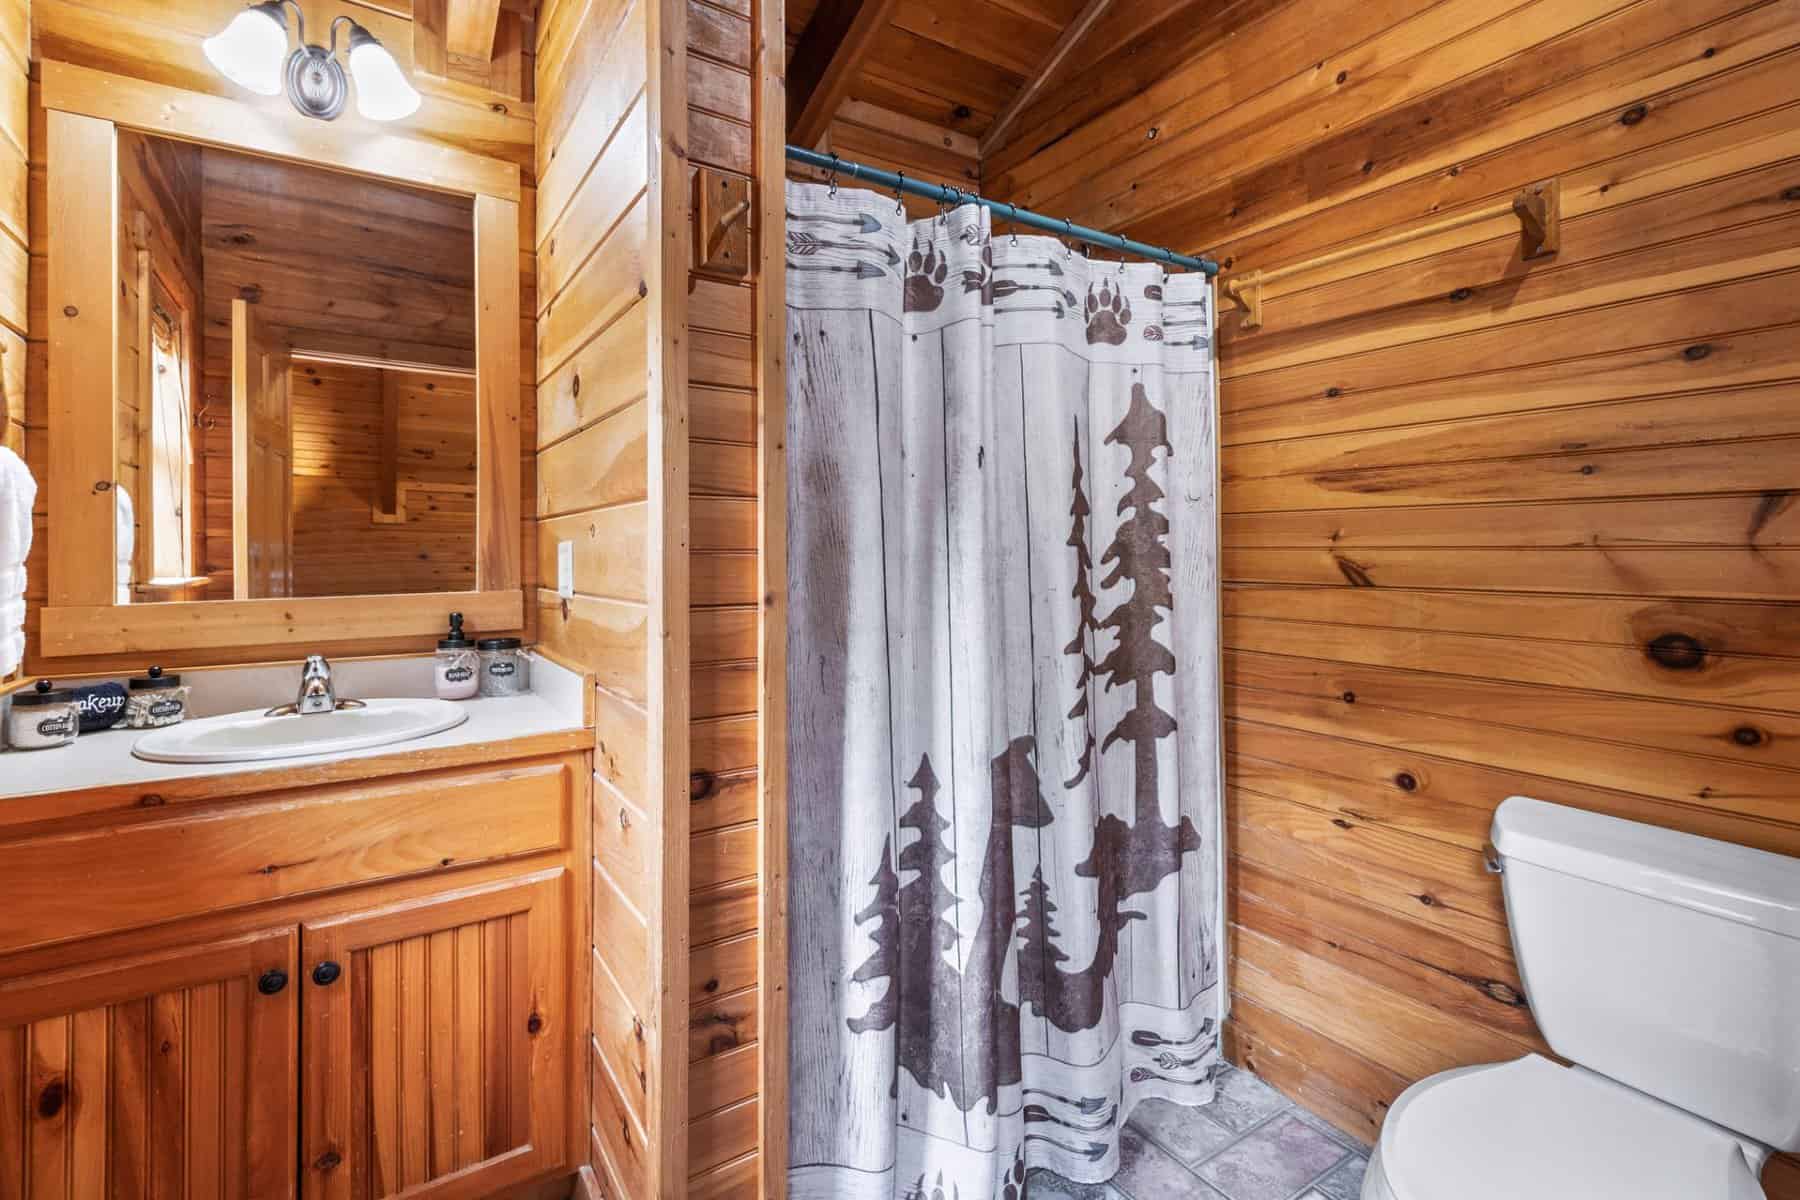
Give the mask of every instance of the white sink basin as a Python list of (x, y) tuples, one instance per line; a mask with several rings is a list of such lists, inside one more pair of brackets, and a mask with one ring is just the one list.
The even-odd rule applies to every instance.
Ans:
[(434, 699), (380, 699), (367, 701), (365, 707), (341, 709), (324, 714), (267, 716), (261, 711), (243, 712), (195, 720), (147, 733), (134, 744), (132, 754), (141, 760), (174, 763), (219, 763), (269, 760), (358, 751), (429, 736), (458, 726), (469, 718), (465, 709), (456, 703)]

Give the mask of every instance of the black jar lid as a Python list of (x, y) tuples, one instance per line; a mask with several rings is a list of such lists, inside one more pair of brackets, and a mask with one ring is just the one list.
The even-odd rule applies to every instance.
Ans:
[(441, 650), (466, 649), (475, 644), (466, 635), (463, 629), (464, 617), (461, 612), (452, 612), (449, 617), (449, 629), (446, 637), (438, 641), (437, 648)]
[(129, 687), (132, 691), (162, 689), (178, 687), (181, 682), (181, 675), (164, 675), (162, 667), (152, 665), (145, 676), (133, 677), (129, 680)]
[(481, 639), (477, 644), (477, 648), (484, 651), (517, 650), (522, 647), (522, 640), (516, 637), (497, 637)]
[(72, 690), (54, 688), (52, 681), (48, 679), (39, 679), (32, 690), (15, 693), (13, 697), (13, 704), (18, 707), (30, 707), (73, 702), (74, 694)]

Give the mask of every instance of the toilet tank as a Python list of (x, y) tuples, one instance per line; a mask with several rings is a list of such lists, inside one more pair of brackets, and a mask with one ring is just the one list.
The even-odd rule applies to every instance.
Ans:
[(1534, 1016), (1550, 1046), (1562, 1057), (1775, 1149), (1800, 1151), (1800, 860), (1526, 798), (1512, 796), (1496, 811), (1491, 836), (1501, 862), (1507, 914), (1518, 964)]

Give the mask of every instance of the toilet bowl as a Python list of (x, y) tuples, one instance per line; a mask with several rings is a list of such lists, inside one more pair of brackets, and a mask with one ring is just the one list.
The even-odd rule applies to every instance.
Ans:
[(1800, 860), (1514, 796), (1497, 811), (1493, 831), (1516, 956), (1537, 1022), (1551, 1048), (1575, 1065), (1565, 1066), (1540, 1055), (1447, 1071), (1413, 1084), (1395, 1101), (1384, 1123), (1365, 1175), (1362, 1200), (1763, 1200), (1760, 1172), (1772, 1151), (1800, 1149), (1800, 973)]

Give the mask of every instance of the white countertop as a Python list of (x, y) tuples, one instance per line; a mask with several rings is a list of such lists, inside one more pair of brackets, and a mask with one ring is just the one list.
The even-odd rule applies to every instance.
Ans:
[[(68, 746), (41, 751), (0, 750), (0, 798), (260, 771), (411, 752), (468, 746), (583, 728), (582, 678), (536, 655), (530, 655), (530, 693), (512, 697), (478, 698), (461, 702), (469, 717), (462, 725), (437, 734), (358, 751), (234, 763), (174, 764), (139, 760), (131, 755), (132, 745), (145, 731), (116, 728), (80, 737)], [(291, 701), (299, 676), (299, 663), (287, 667), (224, 668), (182, 673), (191, 688), (189, 718), (262, 708)], [(426, 698), (433, 695), (431, 657), (348, 660), (333, 665), (334, 686), (340, 698)]]

